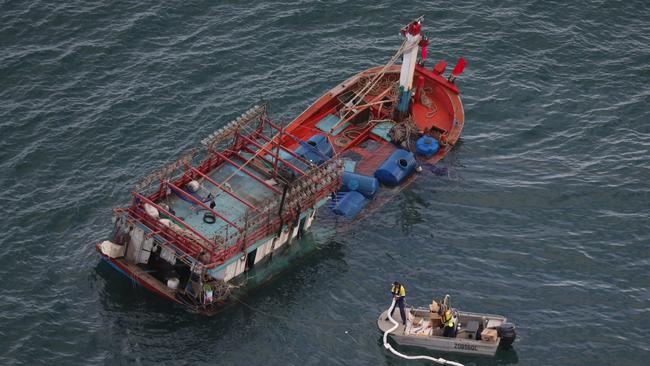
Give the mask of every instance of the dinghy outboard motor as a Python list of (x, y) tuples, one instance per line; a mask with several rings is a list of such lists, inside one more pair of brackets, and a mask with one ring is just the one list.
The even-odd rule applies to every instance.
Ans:
[(499, 346), (506, 348), (509, 348), (515, 340), (516, 336), (515, 328), (514, 324), (510, 323), (504, 323), (497, 327), (497, 331), (498, 335), (501, 339)]

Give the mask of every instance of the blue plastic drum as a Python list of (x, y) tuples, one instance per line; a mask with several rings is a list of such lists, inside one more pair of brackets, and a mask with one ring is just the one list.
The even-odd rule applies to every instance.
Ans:
[(342, 178), (342, 186), (340, 190), (344, 192), (352, 191), (356, 191), (362, 194), (367, 198), (372, 198), (375, 194), (379, 187), (379, 183), (376, 178), (356, 173), (350, 172), (344, 172)]
[(375, 177), (382, 183), (388, 186), (397, 186), (413, 173), (417, 165), (414, 155), (410, 152), (402, 149), (398, 149), (387, 159), (384, 162), (375, 172)]
[(341, 199), (333, 210), (335, 214), (343, 216), (349, 219), (354, 218), (366, 205), (368, 201), (361, 193), (354, 191), (346, 193), (342, 199)]
[(419, 138), (416, 143), (416, 153), (427, 158), (432, 156), (438, 152), (439, 148), (439, 144), (437, 140), (430, 136), (425, 135)]
[(315, 135), (305, 142), (301, 142), (300, 146), (295, 151), (296, 154), (318, 165), (320, 165), (333, 156), (333, 148), (325, 136), (321, 135)]

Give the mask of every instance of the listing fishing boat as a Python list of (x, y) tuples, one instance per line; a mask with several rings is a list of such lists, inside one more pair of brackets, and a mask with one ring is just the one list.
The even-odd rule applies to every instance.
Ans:
[[(102, 259), (132, 280), (154, 293), (203, 314), (214, 314), (229, 300), (233, 286), (246, 272), (284, 254), (287, 248), (311, 227), (318, 209), (330, 201), (335, 214), (352, 219), (380, 192), (407, 184), (422, 163), (435, 163), (454, 147), (463, 128), (464, 112), (455, 80), (463, 70), (466, 62), (461, 58), (449, 76), (444, 76), (446, 62), (440, 61), (432, 69), (425, 66), (429, 41), (421, 32), (422, 17), (400, 29), (405, 41), (387, 64), (360, 72), (331, 89), (285, 127), (269, 119), (266, 103), (256, 106), (202, 140), (199, 146), (188, 151), (179, 158), (145, 177), (133, 190), (131, 205), (114, 210), (114, 231), (110, 239), (95, 245)], [(394, 65), (401, 56), (402, 65)]]
[[(407, 319), (405, 325), (389, 316), (394, 304), (380, 315), (377, 321), (378, 327), (384, 334), (384, 344), (389, 350), (394, 351), (386, 339), (389, 334), (398, 345), (420, 347), (435, 351), (451, 353), (485, 356), (494, 356), (499, 347), (510, 348), (516, 337), (515, 326), (502, 316), (489, 314), (460, 311), (450, 306), (450, 298), (447, 294), (440, 303), (433, 300), (429, 307), (407, 308), (405, 312)], [(445, 314), (449, 310), (450, 320), (453, 325), (445, 334)]]

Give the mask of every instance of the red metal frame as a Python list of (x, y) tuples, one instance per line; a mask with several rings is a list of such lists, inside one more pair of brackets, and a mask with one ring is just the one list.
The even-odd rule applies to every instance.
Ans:
[(150, 229), (155, 228), (160, 234), (154, 234), (162, 238), (170, 244), (179, 249), (179, 250), (192, 256), (198, 254), (205, 249), (199, 243), (198, 248), (194, 241), (191, 241), (187, 238), (177, 233), (158, 221), (150, 217), (141, 209), (132, 206), (127, 212), (131, 219), (142, 223)]
[[(180, 223), (194, 234), (206, 242), (214, 246), (214, 242), (213, 242), (197, 231), (190, 225), (185, 222), (181, 219), (172, 214), (146, 197), (136, 192), (131, 193), (139, 199), (151, 205), (168, 216), (172, 218), (176, 221)], [(204, 246), (200, 243), (197, 243), (204, 249), (213, 252), (212, 249)], [(163, 226), (165, 225), (159, 224)]]
[[(281, 128), (277, 135), (277, 139), (275, 155), (276, 159), (274, 159), (273, 164), (273, 168), (274, 176), (277, 176), (278, 168), (278, 164), (281, 145), (282, 141), (282, 137), (283, 129)], [(259, 136), (261, 131), (262, 130), (258, 131)], [(259, 125), (262, 126), (262, 124)]]
[[(291, 222), (295, 217), (295, 212), (286, 211), (281, 219), (279, 216), (270, 221), (268, 224), (261, 227), (257, 230), (245, 236), (245, 242), (241, 241), (235, 245), (232, 246), (217, 253), (212, 257), (212, 262), (206, 266), (209, 268), (213, 268), (223, 263), (226, 259), (231, 258), (234, 254), (242, 251), (268, 235), (277, 231), (281, 223)], [(330, 192), (334, 191), (339, 187), (340, 181), (335, 180), (321, 189), (318, 193), (309, 197), (306, 201), (302, 203), (302, 207), (313, 207), (315, 203), (321, 200), (330, 194)]]
[(218, 188), (225, 192), (245, 205), (250, 208), (258, 212), (259, 212), (259, 209), (251, 203), (232, 192), (226, 189), (221, 185), (199, 170), (193, 167), (190, 167), (190, 170), (199, 175)]
[[(273, 164), (278, 160), (270, 161), (262, 155), (257, 155), (257, 157), (261, 159), (265, 162), (269, 164), (274, 166), (274, 169), (277, 169), (277, 164)], [(241, 148), (253, 154), (257, 152), (251, 148), (247, 146), (244, 146)], [(235, 153), (232, 155), (234, 155), (242, 160), (246, 160), (244, 158), (239, 155)], [(274, 177), (277, 177), (277, 172), (274, 171)]]
[[(276, 167), (276, 165), (271, 161), (267, 159), (264, 155), (259, 154), (255, 156), (255, 157), (259, 158), (265, 162), (274, 166), (274, 170)], [(243, 146), (242, 149), (250, 153), (254, 154), (259, 152), (247, 146)], [(239, 158), (245, 160), (245, 158), (240, 155), (236, 153), (232, 154)], [(274, 171), (274, 177), (277, 177), (277, 173)]]
[[(243, 135), (238, 136), (259, 148), (260, 149), (266, 152), (272, 156), (275, 155), (271, 151), (267, 149), (260, 144)], [(279, 157), (279, 153), (276, 159), (277, 159), (283, 163), (299, 173), (304, 176), (306, 175), (302, 170), (289, 162)]]
[[(298, 159), (309, 166), (313, 163), (298, 155), (293, 151), (284, 146), (281, 141), (277, 143), (280, 147), (280, 148), (294, 157)], [(267, 120), (266, 123), (273, 128), (279, 131), (285, 132), (282, 127), (278, 126)], [(263, 134), (259, 134), (255, 137), (260, 137), (266, 141), (273, 144), (273, 140)], [(302, 142), (302, 140), (295, 136), (290, 133), (285, 133), (286, 135), (293, 139), (297, 142)]]
[(246, 166), (241, 166), (220, 152), (214, 151), (214, 155), (215, 154), (226, 161), (227, 162), (237, 168), (238, 168), (238, 171), (242, 171), (243, 172), (266, 187), (270, 189), (279, 194), (281, 194), (281, 191), (265, 182), (265, 181), (255, 175), (244, 169), (245, 167)]
[(202, 207), (221, 219), (221, 220), (225, 222), (236, 229), (241, 232), (242, 229), (225, 217), (196, 198), (182, 189), (168, 181), (163, 182), (177, 191), (181, 192), (185, 197), (191, 200)]
[[(292, 156), (296, 158), (303, 163), (309, 166), (309, 165), (313, 165), (313, 163), (302, 157), (286, 147), (280, 143), (278, 143), (279, 147), (284, 151), (288, 153)], [(263, 139), (268, 143), (274, 143), (273, 140), (262, 134), (255, 136)], [(289, 136), (297, 142), (299, 142), (303, 140), (301, 140), (293, 135), (287, 134)]]

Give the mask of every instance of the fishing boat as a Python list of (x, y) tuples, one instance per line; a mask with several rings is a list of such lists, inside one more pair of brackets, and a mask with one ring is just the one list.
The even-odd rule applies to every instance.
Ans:
[[(147, 175), (134, 189), (130, 206), (114, 209), (114, 229), (111, 238), (95, 245), (104, 261), (153, 293), (203, 314), (214, 314), (229, 300), (234, 285), (246, 272), (286, 254), (286, 250), (312, 226), (318, 209), (327, 204), (336, 214), (353, 220), (379, 192), (389, 192), (410, 182), (421, 164), (437, 162), (455, 146), (463, 127), (464, 113), (456, 81), (466, 63), (461, 57), (451, 73), (445, 77), (446, 61), (439, 61), (432, 69), (425, 66), (429, 41), (421, 32), (422, 18), (418, 18), (401, 29), (403, 43), (388, 63), (358, 73), (328, 91), (285, 127), (269, 119), (266, 103), (255, 106), (202, 140), (198, 146), (184, 153), (178, 159)], [(402, 65), (394, 65), (401, 56)]]
[[(415, 308), (407, 307), (405, 312), (407, 317), (406, 324), (402, 324), (401, 314), (398, 321), (389, 315), (392, 311), (394, 304), (380, 315), (377, 321), (377, 325), (384, 334), (384, 344), (386, 348), (393, 349), (387, 342), (386, 338), (389, 334), (398, 345), (419, 347), (441, 352), (486, 356), (494, 356), (499, 347), (510, 348), (516, 337), (515, 327), (504, 316), (480, 313), (460, 311), (450, 306), (450, 298), (447, 294), (439, 304), (434, 299), (428, 308), (422, 307)], [(443, 315), (448, 308), (451, 312), (454, 329), (445, 336), (443, 329)]]

